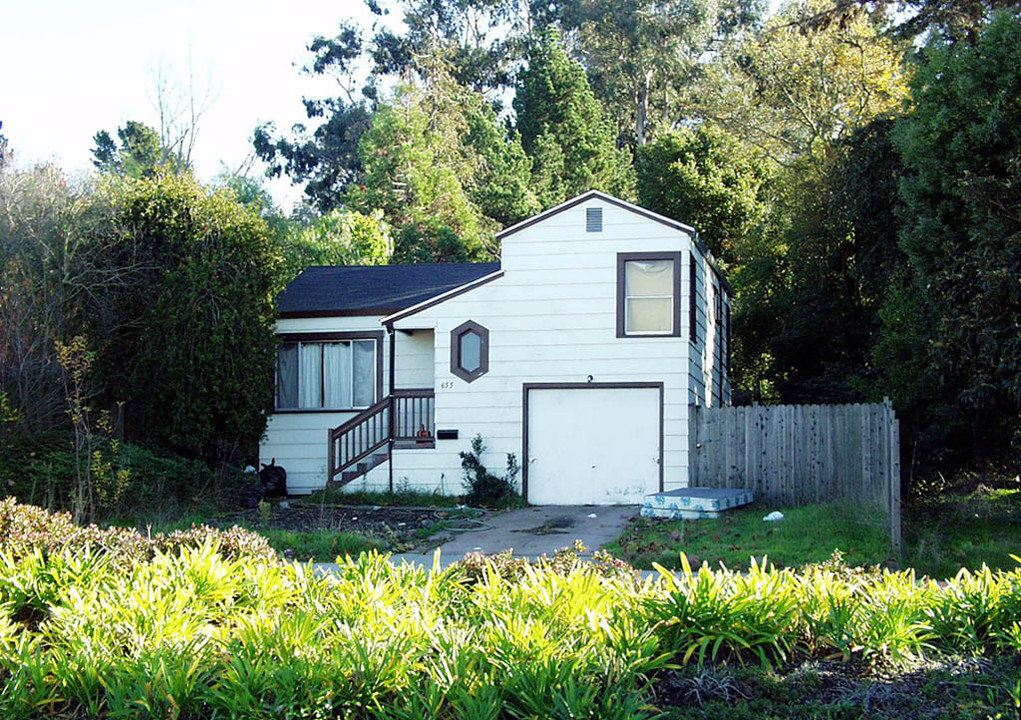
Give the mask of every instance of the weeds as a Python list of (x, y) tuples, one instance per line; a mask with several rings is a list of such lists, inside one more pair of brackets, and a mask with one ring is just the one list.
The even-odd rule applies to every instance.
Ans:
[(493, 474), (483, 465), (482, 456), (486, 449), (481, 435), (476, 435), (471, 442), (471, 451), (459, 453), (464, 477), (463, 485), (466, 492), (464, 499), (465, 503), (475, 507), (504, 508), (521, 506), (523, 502), (515, 481), (520, 470), (515, 453), (507, 453), (505, 474), (501, 477)]

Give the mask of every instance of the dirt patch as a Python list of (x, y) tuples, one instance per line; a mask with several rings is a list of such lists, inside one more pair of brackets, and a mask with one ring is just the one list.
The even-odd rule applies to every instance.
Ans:
[(314, 533), (318, 532), (353, 533), (385, 540), (389, 543), (409, 543), (440, 524), (452, 523), (465, 517), (465, 511), (424, 508), (382, 507), (315, 506), (292, 503), (285, 505), (274, 504), (269, 512), (268, 522), (264, 524), (262, 513), (258, 508), (226, 515), (210, 520), (208, 524), (220, 527), (228, 527), (236, 524), (256, 530), (265, 527), (272, 530), (283, 530)]
[[(1010, 712), (1016, 712), (1012, 679), (1017, 677), (1017, 663), (1010, 658), (936, 657), (920, 658), (902, 667), (878, 667), (857, 659), (846, 662), (810, 659), (766, 672), (749, 668), (741, 669), (726, 665), (668, 671), (657, 678), (654, 686), (655, 702), (668, 711), (666, 716), (672, 720), (685, 720), (708, 717), (748, 718), (757, 717), (858, 719), (864, 717), (886, 720), (934, 720), (945, 717), (1011, 717)], [(958, 714), (964, 707), (970, 711)]]

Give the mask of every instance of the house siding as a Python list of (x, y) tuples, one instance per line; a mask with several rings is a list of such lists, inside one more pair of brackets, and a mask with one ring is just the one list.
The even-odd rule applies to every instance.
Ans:
[[(673, 229), (595, 198), (508, 236), (501, 251), (504, 277), (459, 296), (396, 321), (395, 328), (431, 328), (435, 330), (436, 427), (459, 430), (458, 440), (438, 440), (433, 451), (396, 451), (393, 475), (412, 487), (433, 488), (441, 481), (449, 488), (451, 475), (460, 476), (458, 453), (466, 450), (475, 434), (482, 435), (488, 449), (482, 460), (491, 471), (502, 472), (508, 453), (514, 453), (522, 464), (522, 388), (525, 383), (555, 383), (586, 382), (591, 374), (593, 382), (662, 382), (664, 386), (663, 470), (666, 489), (686, 486), (689, 446), (688, 411), (693, 373), (687, 311), (687, 258), (693, 254), (700, 264), (699, 277), (705, 279), (704, 261), (688, 233)], [(624, 252), (681, 252), (680, 337), (616, 338), (617, 254)], [(469, 384), (450, 374), (450, 330), (469, 319), (489, 329), (489, 372)], [(586, 210), (590, 207), (603, 207), (603, 232), (586, 233)], [(700, 348), (705, 346), (704, 288), (699, 302)], [(698, 378), (702, 377), (701, 358), (694, 358)]]
[[(383, 392), (389, 392), (389, 339), (396, 342), (395, 386), (399, 388), (435, 388), (435, 429), (458, 431), (458, 439), (436, 440), (434, 449), (395, 449), (391, 476), (395, 486), (454, 494), (463, 492), (459, 453), (469, 450), (472, 437), (481, 434), (487, 448), (482, 461), (494, 473), (503, 474), (507, 453), (514, 453), (523, 466), (523, 388), (525, 384), (576, 383), (608, 383), (662, 383), (662, 472), (664, 489), (687, 486), (692, 437), (689, 430), (690, 406), (729, 402), (730, 382), (721, 372), (725, 350), (712, 297), (722, 283), (690, 233), (594, 197), (505, 236), (502, 251), (502, 276), (437, 303), (427, 305), (393, 320), (394, 333), (383, 337)], [(679, 334), (675, 337), (617, 337), (617, 257), (620, 253), (680, 253)], [(279, 413), (272, 415), (261, 449), (264, 463), (273, 457), (288, 470), (291, 493), (311, 492), (327, 482), (327, 433), (356, 413)], [(489, 371), (469, 383), (451, 374), (451, 330), (471, 320), (489, 330)], [(283, 318), (277, 326), (280, 333), (380, 330), (382, 317)], [(345, 487), (352, 490), (389, 488), (391, 472), (386, 463)], [(602, 232), (586, 232), (586, 211), (602, 208)], [(688, 297), (696, 293), (697, 344), (690, 341)], [(689, 263), (695, 262), (696, 283), (690, 286)]]
[[(357, 412), (311, 412), (275, 412), (269, 416), (265, 433), (260, 444), (260, 462), (267, 463), (273, 459), (288, 472), (288, 491), (293, 494), (306, 494), (322, 488), (326, 482), (328, 458), (328, 431), (356, 416)], [(380, 316), (347, 316), (349, 317), (288, 318), (279, 320), (276, 329), (278, 334), (290, 334), (364, 331), (378, 333), (382, 330)], [(382, 381), (384, 394), (388, 393), (389, 363), (388, 337), (384, 334), (382, 345), (379, 349), (383, 359)], [(374, 474), (379, 477), (378, 467)]]

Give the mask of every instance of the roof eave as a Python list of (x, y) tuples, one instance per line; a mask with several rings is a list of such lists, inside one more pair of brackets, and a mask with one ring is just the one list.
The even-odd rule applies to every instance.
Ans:
[(410, 307), (396, 312), (382, 319), (380, 323), (390, 328), (397, 321), (405, 318), (446, 301), (504, 276), (504, 271), (500, 269), (492, 273), (449, 290)]

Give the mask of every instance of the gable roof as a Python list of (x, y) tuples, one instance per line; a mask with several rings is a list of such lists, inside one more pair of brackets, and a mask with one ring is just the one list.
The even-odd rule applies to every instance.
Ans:
[(501, 268), (498, 262), (488, 263), (464, 263), (364, 266), (312, 266), (306, 269), (277, 296), (278, 313), (281, 318), (357, 315), (387, 315), (405, 309), (496, 272)]
[(554, 215), (572, 208), (591, 199), (596, 199), (618, 207), (677, 230), (697, 239), (697, 232), (693, 227), (633, 204), (597, 190), (590, 190), (584, 193), (507, 228), (497, 233), (496, 237), (501, 240), (508, 236), (542, 221)]
[(708, 247), (701, 239), (697, 230), (686, 224), (597, 190), (590, 190), (560, 204), (498, 232), (495, 237), (501, 241), (513, 234), (545, 220), (554, 215), (572, 208), (589, 200), (596, 199), (661, 224), (688, 235), (699, 250), (721, 284), (729, 295), (733, 296), (733, 289), (725, 277)]

